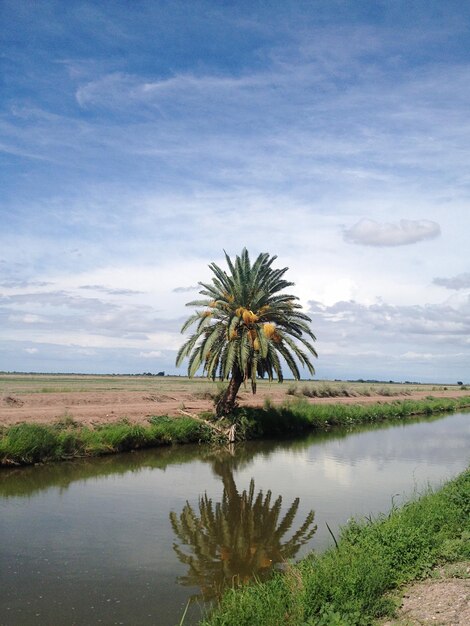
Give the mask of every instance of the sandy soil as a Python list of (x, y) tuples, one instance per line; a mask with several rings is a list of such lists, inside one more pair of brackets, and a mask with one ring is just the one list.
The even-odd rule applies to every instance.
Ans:
[(414, 583), (406, 591), (396, 620), (384, 622), (383, 626), (422, 626), (433, 623), (437, 626), (468, 626), (470, 622), (470, 562), (456, 564), (437, 570), (435, 576), (428, 580)]
[[(5, 426), (17, 424), (21, 422), (50, 423), (70, 417), (80, 424), (93, 425), (115, 421), (125, 418), (135, 423), (145, 423), (148, 417), (155, 415), (180, 415), (182, 410), (194, 413), (211, 410), (213, 406), (212, 400), (203, 393), (194, 393), (190, 389), (165, 393), (136, 391), (87, 391), (19, 393), (4, 393), (0, 398), (0, 425)], [(320, 398), (309, 399), (315, 403), (352, 403), (391, 402), (396, 399), (419, 399), (430, 395), (429, 389), (425, 391), (414, 391), (409, 395), (384, 396), (378, 395), (350, 397)], [(269, 398), (275, 403), (280, 403), (288, 399), (286, 386), (274, 384), (260, 389), (254, 397), (249, 390), (242, 390), (239, 396), (241, 405), (262, 405), (265, 399)], [(464, 393), (457, 389), (432, 392), (433, 397), (461, 397)]]

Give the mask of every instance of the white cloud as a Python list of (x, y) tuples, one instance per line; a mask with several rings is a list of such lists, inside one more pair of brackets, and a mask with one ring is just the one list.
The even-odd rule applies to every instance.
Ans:
[(149, 359), (161, 357), (162, 355), (162, 351), (156, 350), (151, 350), (153, 351), (143, 352), (145, 351), (140, 352), (138, 356), (142, 358), (149, 358)]
[(426, 360), (430, 360), (435, 358), (439, 355), (437, 355), (430, 353), (419, 353), (411, 351), (408, 351), (401, 355), (401, 358), (414, 361), (415, 360), (419, 361)]
[(199, 285), (192, 285), (194, 286), (182, 287), (177, 287), (172, 290), (175, 293), (184, 293), (196, 291), (201, 288)]
[(29, 354), (35, 354), (39, 352), (38, 348), (25, 348), (24, 351)]
[(470, 273), (463, 273), (450, 278), (441, 278), (437, 277), (433, 279), (433, 283), (436, 285), (445, 287), (449, 289), (457, 290), (470, 288)]
[(345, 241), (356, 244), (371, 246), (399, 246), (412, 244), (417, 242), (435, 238), (441, 234), (440, 226), (436, 222), (428, 220), (409, 220), (403, 219), (396, 223), (379, 223), (370, 219), (363, 219), (350, 228), (345, 230), (343, 234)]
[(38, 315), (30, 314), (27, 314), (23, 315), (13, 315), (9, 316), (9, 321), (14, 322), (18, 322), (26, 324), (34, 324), (41, 321), (41, 319)]

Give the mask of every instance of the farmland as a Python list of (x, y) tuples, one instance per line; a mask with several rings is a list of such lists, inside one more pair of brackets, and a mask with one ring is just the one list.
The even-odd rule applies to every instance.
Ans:
[[(133, 423), (143, 424), (147, 422), (149, 417), (157, 415), (179, 416), (184, 412), (196, 414), (213, 409), (213, 398), (220, 389), (220, 383), (201, 378), (142, 376), (43, 375), (39, 374), (1, 374), (0, 379), (0, 426), (9, 426), (23, 422), (38, 423), (53, 423), (69, 418), (83, 425), (94, 426), (126, 419)], [(259, 381), (257, 394), (253, 396), (250, 389), (242, 386), (239, 396), (240, 406), (262, 406), (267, 400), (276, 405), (300, 397), (317, 404), (330, 403), (355, 403), (388, 402), (398, 399), (420, 399), (432, 396), (441, 398), (462, 397), (465, 393), (466, 387), (438, 385), (325, 381), (285, 381), (282, 385), (275, 382)]]

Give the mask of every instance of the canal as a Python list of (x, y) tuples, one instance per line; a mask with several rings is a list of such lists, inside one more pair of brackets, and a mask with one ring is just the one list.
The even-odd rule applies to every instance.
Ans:
[(260, 580), (311, 550), (323, 551), (333, 541), (332, 537), (350, 517), (387, 512), (394, 505), (461, 472), (468, 464), (470, 445), (470, 412), (418, 420), (318, 433), (299, 439), (253, 442), (233, 447), (178, 446), (93, 459), (0, 471), (0, 624), (5, 626), (114, 624), (176, 626), (190, 601), (184, 624), (195, 624), (227, 585), (243, 584), (255, 573)]

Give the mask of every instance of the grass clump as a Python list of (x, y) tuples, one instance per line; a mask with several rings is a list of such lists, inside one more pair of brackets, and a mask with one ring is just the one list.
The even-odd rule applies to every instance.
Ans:
[(305, 385), (302, 387), (301, 392), (303, 396), (313, 398), (350, 397), (354, 397), (358, 395), (358, 390), (353, 391), (353, 390), (345, 385), (334, 385), (326, 383), (321, 383), (323, 384), (313, 386)]
[(210, 442), (212, 437), (212, 432), (210, 428), (204, 424), (188, 417), (174, 418), (166, 416), (158, 416), (150, 419), (151, 425), (151, 435), (158, 441), (162, 443), (193, 443)]
[(25, 463), (31, 464), (50, 457), (57, 445), (56, 437), (52, 429), (40, 425), (24, 423), (14, 426), (7, 430), (0, 440), (0, 459), (6, 455), (10, 458), (15, 459), (20, 459)]
[(380, 617), (393, 614), (395, 604), (389, 593), (408, 581), (427, 575), (437, 563), (470, 558), (470, 471), (468, 470), (436, 492), (430, 491), (420, 498), (375, 519), (352, 521), (342, 530), (337, 546), (320, 555), (313, 554), (287, 570), (287, 575), (278, 575), (264, 583), (256, 583), (243, 589), (226, 593), (216, 611), (204, 622), (204, 626), (240, 626), (284, 624), (314, 626), (368, 626)]

